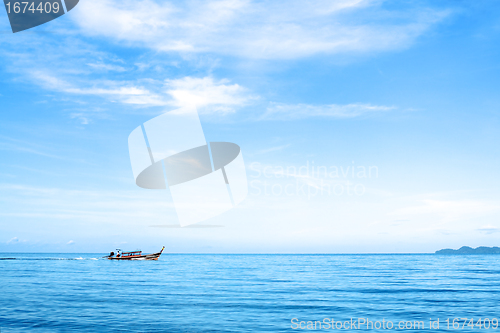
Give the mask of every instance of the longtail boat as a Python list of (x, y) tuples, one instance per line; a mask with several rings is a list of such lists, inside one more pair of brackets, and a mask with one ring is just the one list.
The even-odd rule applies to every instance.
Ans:
[(148, 254), (142, 254), (142, 251), (124, 252), (120, 252), (122, 251), (118, 249), (116, 255), (113, 251), (106, 258), (110, 260), (158, 260), (163, 251), (165, 247), (162, 247), (161, 251), (156, 253)]

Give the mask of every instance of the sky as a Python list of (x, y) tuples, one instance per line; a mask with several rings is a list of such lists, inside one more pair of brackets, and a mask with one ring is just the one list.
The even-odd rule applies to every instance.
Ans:
[[(5, 10), (0, 10), (0, 252), (108, 252), (114, 249), (156, 251), (164, 245), (168, 253), (428, 253), (444, 248), (498, 246), (500, 233), (499, 123), (500, 119), (500, 4), (494, 1), (403, 1), (359, 0), (270, 2), (237, 0), (182, 1), (82, 0), (70, 13), (45, 24), (13, 35)], [(232, 210), (192, 227), (180, 228), (169, 190), (145, 190), (135, 185), (126, 139), (134, 128), (156, 116), (187, 105), (196, 105), (207, 141), (228, 141), (240, 145), (247, 171), (249, 194), (245, 200)]]

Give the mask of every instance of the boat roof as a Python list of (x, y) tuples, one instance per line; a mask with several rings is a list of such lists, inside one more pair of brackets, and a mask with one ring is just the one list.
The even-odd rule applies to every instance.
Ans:
[(126, 252), (122, 252), (122, 255), (128, 254), (132, 254), (139, 253), (139, 254), (143, 252), (141, 250), (137, 250), (137, 251)]

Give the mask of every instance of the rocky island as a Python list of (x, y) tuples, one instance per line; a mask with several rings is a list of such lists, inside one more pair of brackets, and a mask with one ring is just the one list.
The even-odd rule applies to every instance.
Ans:
[(475, 248), (473, 248), (466, 246), (464, 246), (457, 250), (449, 249), (444, 249), (436, 251), (435, 254), (452, 255), (473, 255), (494, 254), (500, 254), (500, 247), (487, 247), (483, 246)]

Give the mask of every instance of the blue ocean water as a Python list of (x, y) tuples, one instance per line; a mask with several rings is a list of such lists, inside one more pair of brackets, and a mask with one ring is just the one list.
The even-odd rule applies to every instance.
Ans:
[[(493, 255), (473, 256), (406, 255), (195, 255), (163, 254), (159, 261), (142, 261), (120, 262), (98, 258), (105, 254), (27, 254), (1, 253), (0, 258), (17, 258), (0, 261), (0, 332), (273, 332), (288, 332), (299, 331), (316, 321), (316, 330), (332, 331), (331, 320), (344, 331), (408, 331), (397, 326), (422, 320), (425, 326), (410, 330), (421, 332), (438, 331), (435, 321), (439, 318), (439, 331), (447, 331), (446, 319), (461, 318), (489, 318), (489, 329), (465, 326), (455, 329), (450, 325), (450, 331), (496, 331), (493, 318), (500, 318), (500, 256)], [(357, 323), (359, 317), (385, 326), (377, 330)], [(350, 319), (354, 319), (355, 329), (350, 326)], [(434, 323), (434, 329), (430, 329), (430, 317)], [(393, 325), (392, 329), (386, 328), (390, 321)]]

